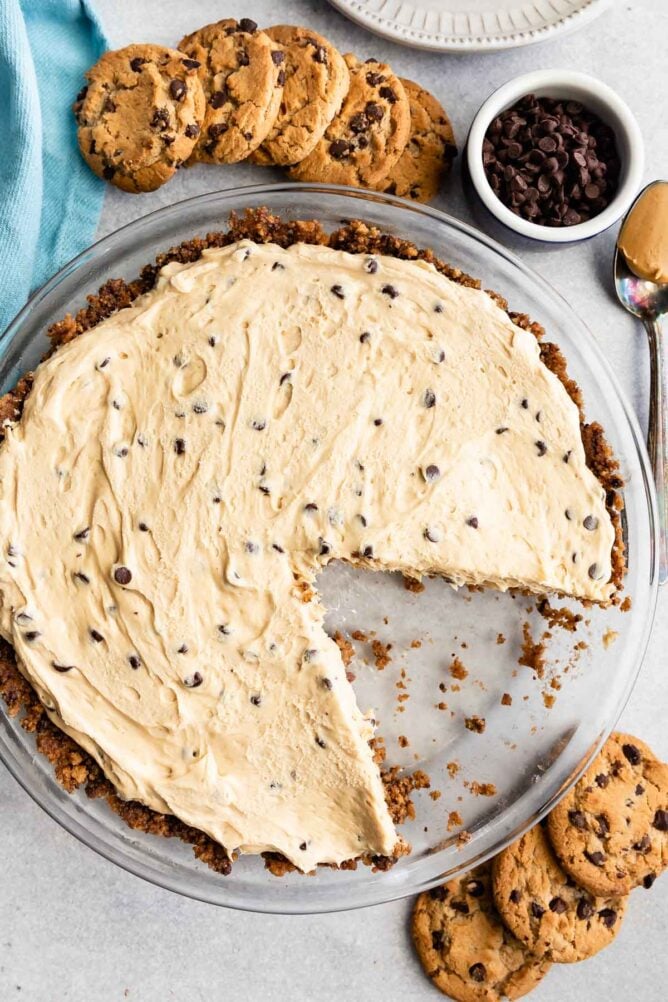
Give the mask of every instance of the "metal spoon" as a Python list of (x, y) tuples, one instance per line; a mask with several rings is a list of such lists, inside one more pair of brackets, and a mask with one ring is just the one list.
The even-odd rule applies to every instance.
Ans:
[[(614, 258), (614, 279), (617, 296), (623, 306), (642, 321), (648, 335), (650, 358), (650, 397), (647, 445), (654, 476), (658, 501), (659, 523), (659, 584), (664, 584), (668, 579), (668, 360), (661, 322), (663, 317), (668, 311), (668, 284), (660, 284), (638, 278), (629, 268), (623, 254), (616, 248)], [(637, 196), (636, 201), (643, 195), (646, 188)], [(628, 212), (633, 211), (635, 201)]]

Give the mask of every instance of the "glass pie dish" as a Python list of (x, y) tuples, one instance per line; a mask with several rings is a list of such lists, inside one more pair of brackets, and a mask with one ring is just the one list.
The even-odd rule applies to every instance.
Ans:
[[(589, 331), (557, 293), (513, 256), (479, 232), (430, 208), (350, 188), (282, 184), (241, 188), (199, 196), (152, 213), (105, 238), (64, 267), (31, 300), (0, 339), (0, 379), (3, 393), (37, 363), (47, 347), (47, 325), (86, 304), (84, 299), (110, 277), (131, 279), (160, 252), (191, 237), (226, 227), (229, 214), (264, 205), (283, 219), (319, 219), (328, 231), (355, 217), (435, 252), (437, 256), (477, 277), (508, 300), (510, 308), (530, 315), (564, 351), (571, 374), (583, 391), (587, 419), (600, 421), (619, 461), (625, 484), (623, 523), (628, 565), (626, 588), (633, 610), (586, 608), (573, 602), (557, 602), (581, 617), (552, 616), (531, 597), (493, 592), (454, 591), (442, 580), (428, 581), (422, 593), (407, 591), (399, 575), (368, 572), (342, 563), (330, 565), (318, 578), (331, 632), (362, 632), (350, 670), (361, 709), (373, 708), (391, 765), (427, 772), (431, 787), (414, 792), (415, 815), (399, 829), (413, 851), (385, 873), (360, 864), (355, 870), (320, 869), (313, 875), (271, 875), (257, 857), (241, 857), (226, 877), (207, 869), (182, 842), (132, 831), (101, 800), (89, 800), (83, 791), (70, 796), (57, 784), (49, 762), (35, 752), (34, 739), (0, 708), (0, 758), (29, 794), (69, 832), (113, 862), (163, 887), (215, 904), (266, 912), (321, 912), (370, 905), (419, 892), (491, 856), (548, 812), (588, 764), (616, 722), (637, 677), (650, 633), (657, 595), (656, 514), (649, 466), (637, 422)], [(518, 662), (529, 643), (543, 644), (539, 672)], [(374, 658), (370, 639), (391, 645), (389, 664)], [(484, 719), (484, 729), (464, 723)]]

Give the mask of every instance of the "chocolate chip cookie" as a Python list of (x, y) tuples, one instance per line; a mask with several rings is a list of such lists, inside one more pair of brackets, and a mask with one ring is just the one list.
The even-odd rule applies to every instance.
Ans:
[(522, 997), (534, 988), (551, 966), (549, 962), (533, 955), (501, 922), (492, 900), (490, 864), (485, 864), (466, 875), (420, 895), (415, 905), (412, 922), (412, 935), (416, 949), (426, 973), (443, 993), (460, 1002), (495, 1001), (503, 998), (516, 999)]
[(117, 51), (107, 52), (86, 74), (88, 84), (80, 93), (73, 108), (78, 126), (78, 142), (83, 157), (94, 172), (123, 190), (136, 193), (154, 190), (170, 179), (178, 167), (190, 156), (199, 135), (204, 116), (204, 93), (198, 75), (199, 64), (178, 51), (151, 44), (135, 44)]
[(505, 924), (532, 952), (558, 963), (572, 963), (591, 957), (614, 939), (620, 927), (626, 904), (625, 897), (595, 897), (575, 884), (560, 866), (540, 825), (535, 827), (498, 855), (493, 864), (493, 890), (496, 906)]
[(344, 56), (350, 75), (350, 87), (339, 114), (334, 118), (313, 150), (303, 161), (290, 169), (290, 177), (294, 180), (344, 184), (377, 188), (400, 158), (409, 136), (410, 128), (410, 105), (402, 84), (387, 65), (372, 59), (362, 63), (351, 53)]
[(253, 162), (265, 165), (291, 165), (303, 160), (315, 147), (329, 124), (341, 106), (349, 87), (349, 72), (343, 57), (325, 38), (310, 29), (295, 26), (281, 25), (266, 29), (265, 33), (280, 46), (285, 55), (285, 84), (278, 114), (269, 134), (262, 144), (250, 157)]
[(212, 163), (235, 163), (247, 157), (266, 139), (278, 113), (285, 80), (285, 54), (251, 19), (244, 18), (239, 21), (227, 19), (206, 26), (183, 38), (178, 46), (186, 55), (200, 64), (199, 75), (206, 97), (206, 112), (202, 130), (191, 159)]
[(548, 824), (549, 837), (563, 867), (579, 884), (595, 894), (626, 894), (641, 883), (648, 888), (668, 863), (668, 764), (660, 762), (643, 742), (629, 735), (613, 733), (598, 757), (571, 791), (551, 813)]
[(410, 137), (401, 156), (378, 189), (389, 193), (426, 203), (436, 196), (443, 179), (450, 169), (457, 152), (452, 126), (445, 111), (435, 97), (412, 81), (400, 79), (409, 100), (411, 120)]

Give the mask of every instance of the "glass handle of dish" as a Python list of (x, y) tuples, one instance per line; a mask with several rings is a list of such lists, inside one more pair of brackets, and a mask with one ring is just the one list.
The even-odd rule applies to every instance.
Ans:
[(664, 584), (668, 579), (668, 360), (660, 318), (644, 321), (649, 340), (650, 362), (650, 395), (647, 445), (654, 476), (658, 503), (659, 533), (659, 584)]

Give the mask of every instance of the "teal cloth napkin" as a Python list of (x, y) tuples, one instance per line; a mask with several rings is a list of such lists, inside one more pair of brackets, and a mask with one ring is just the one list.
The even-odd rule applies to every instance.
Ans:
[(4, 330), (32, 291), (93, 240), (102, 204), (104, 184), (92, 174), (79, 155), (71, 106), (83, 84), (83, 72), (95, 62), (107, 46), (102, 30), (88, 0), (0, 0), (0, 135), (3, 141), (0, 156), (0, 331)]

